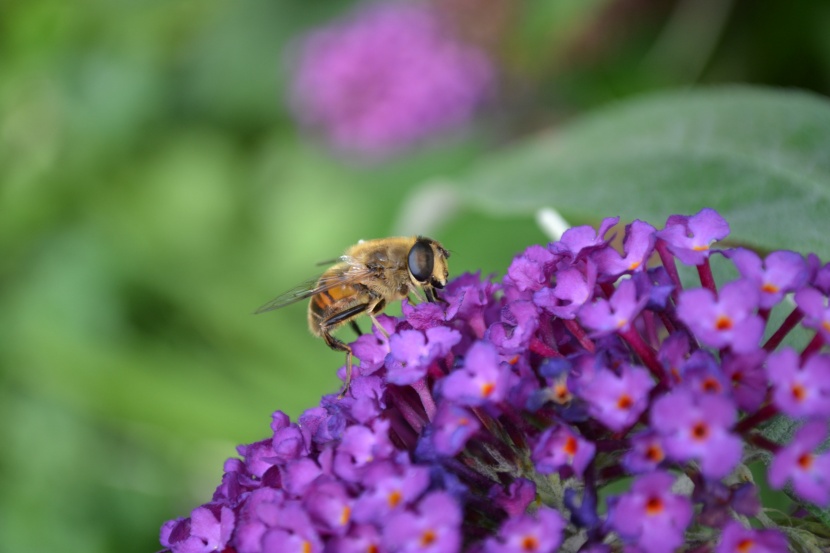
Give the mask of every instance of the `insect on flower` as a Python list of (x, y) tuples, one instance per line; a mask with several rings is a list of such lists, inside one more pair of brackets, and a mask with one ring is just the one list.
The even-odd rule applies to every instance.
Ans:
[(389, 303), (414, 295), (424, 301), (418, 290), (423, 290), (426, 301), (435, 302), (438, 298), (435, 289), (443, 288), (447, 282), (449, 253), (438, 241), (420, 236), (408, 237), (394, 237), (362, 241), (346, 250), (345, 254), (319, 277), (305, 282), (281, 295), (259, 308), (255, 313), (262, 313), (283, 307), (309, 297), (308, 322), (311, 334), (323, 338), (330, 349), (346, 352), (346, 378), (340, 397), (346, 393), (350, 385), (352, 366), (352, 352), (351, 347), (331, 334), (334, 330), (348, 322), (359, 335), (361, 331), (354, 320), (361, 315), (368, 315), (379, 330), (387, 334), (376, 318)]

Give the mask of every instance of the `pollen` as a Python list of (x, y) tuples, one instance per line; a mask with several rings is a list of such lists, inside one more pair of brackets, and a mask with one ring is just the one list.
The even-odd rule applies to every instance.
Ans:
[(634, 261), (629, 265), (628, 269), (633, 271), (640, 267), (641, 263), (640, 261)]
[(312, 550), (313, 551), (311, 542), (304, 540), (302, 544), (302, 553), (312, 553)]
[(776, 285), (768, 282), (763, 284), (761, 288), (762, 292), (769, 293), (771, 294), (776, 293), (780, 291), (780, 288)]
[(627, 394), (622, 394), (619, 398), (617, 402), (617, 407), (623, 410), (627, 410), (631, 408), (634, 402), (632, 398)]
[(373, 543), (372, 543), (368, 545), (367, 549), (367, 553), (379, 553), (380, 549), (378, 545)]
[(482, 397), (486, 398), (490, 396), (494, 392), (495, 388), (495, 384), (491, 382), (487, 382), (481, 385), (481, 393)]
[(554, 385), (553, 397), (556, 402), (560, 404), (564, 404), (569, 402), (573, 398), (568, 388), (566, 383), (561, 382)]
[(756, 541), (750, 538), (744, 538), (737, 543), (735, 550), (739, 553), (750, 553), (753, 551)]
[(800, 403), (804, 401), (807, 395), (807, 391), (803, 385), (799, 383), (794, 383), (791, 388), (791, 393), (792, 397), (795, 401)]
[(522, 551), (533, 552), (538, 551), (540, 546), (538, 539), (534, 536), (528, 535), (524, 536), (521, 542), (521, 547)]
[(701, 421), (695, 424), (692, 428), (691, 434), (694, 439), (703, 441), (702, 440), (706, 439), (709, 435), (709, 428), (707, 424)]
[(702, 251), (707, 251), (710, 249), (708, 244), (700, 244), (692, 247), (692, 250), (695, 251), (701, 252)]
[(648, 447), (645, 453), (646, 459), (652, 462), (657, 463), (661, 462), (664, 458), (664, 453), (661, 447), (657, 444), (653, 444)]
[(402, 493), (398, 490), (393, 490), (388, 496), (387, 500), (390, 507), (393, 508), (397, 506), (401, 502), (402, 498)]
[(830, 321), (825, 320), (825, 321), (822, 322), (822, 329), (826, 331), (826, 332), (830, 332)]
[(432, 544), (436, 541), (437, 537), (436, 533), (432, 529), (428, 529), (421, 534), (420, 544), (423, 548)]
[(562, 448), (562, 450), (571, 457), (575, 456), (578, 450), (578, 443), (576, 439), (572, 436), (568, 436)]
[(807, 471), (807, 470), (811, 469), (814, 460), (814, 456), (810, 453), (805, 453), (798, 457), (797, 463), (799, 467), (803, 470)]
[(702, 386), (703, 390), (708, 393), (719, 393), (721, 390), (721, 386), (720, 382), (716, 379), (712, 377), (708, 377), (703, 381)]
[(715, 322), (715, 330), (721, 331), (730, 330), (733, 326), (733, 321), (729, 316), (725, 315), (719, 315)]
[(645, 505), (645, 511), (647, 515), (651, 516), (655, 516), (660, 514), (664, 509), (664, 504), (661, 498), (657, 497), (650, 497)]
[(351, 510), (349, 506), (344, 506), (341, 512), (340, 520), (339, 521), (341, 526), (345, 526), (349, 521), (350, 520)]

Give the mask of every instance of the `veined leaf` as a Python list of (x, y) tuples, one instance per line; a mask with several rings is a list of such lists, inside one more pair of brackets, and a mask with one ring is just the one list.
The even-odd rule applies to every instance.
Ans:
[(731, 240), (764, 250), (782, 248), (816, 252), (826, 259), (830, 257), (826, 228), (830, 215), (830, 102), (821, 96), (795, 91), (741, 87), (727, 87), (658, 94), (622, 102), (490, 157), (475, 167), (462, 184), (462, 194), (472, 205), (502, 213), (533, 212), (543, 206), (553, 206), (573, 222), (594, 222), (603, 216), (620, 215), (624, 221), (641, 218), (659, 226), (671, 213), (692, 214), (704, 207), (714, 207), (731, 223)]

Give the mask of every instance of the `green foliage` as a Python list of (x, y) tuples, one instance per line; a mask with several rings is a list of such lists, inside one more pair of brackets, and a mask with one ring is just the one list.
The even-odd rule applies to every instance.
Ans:
[(830, 137), (830, 102), (821, 97), (799, 92), (733, 87), (657, 94), (617, 104), (483, 160), (464, 182), (464, 194), (474, 205), (500, 213), (533, 213), (542, 206), (551, 206), (578, 221), (590, 220), (600, 214), (618, 214), (625, 221), (641, 218), (657, 225), (673, 213), (694, 213), (706, 206), (715, 208), (731, 223), (731, 241), (764, 250), (796, 247), (802, 251), (814, 251), (828, 259), (830, 252), (822, 222), (830, 218), (830, 157), (826, 156)]

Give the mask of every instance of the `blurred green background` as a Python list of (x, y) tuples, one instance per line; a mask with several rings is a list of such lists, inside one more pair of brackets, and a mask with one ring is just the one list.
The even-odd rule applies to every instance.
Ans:
[(460, 33), (492, 53), (502, 77), (499, 94), (472, 128), (374, 166), (334, 156), (297, 127), (286, 107), (287, 47), (303, 33), (349, 11), (352, 3), (287, 0), (5, 0), (0, 6), (0, 424), (0, 551), (157, 551), (158, 526), (208, 500), (235, 445), (267, 436), (270, 413), (278, 408), (294, 416), (340, 386), (334, 374), (344, 359), (307, 333), (304, 304), (254, 318), (254, 308), (317, 272), (316, 262), (337, 256), (358, 239), (421, 231), (439, 239), (453, 251), (451, 271), (503, 272), (514, 253), (545, 238), (530, 215), (505, 217), (478, 211), (447, 195), (466, 173), (501, 147), (612, 101), (654, 90), (738, 82), (805, 88), (826, 95), (830, 90), (830, 8), (828, 1), (628, 0), (435, 0), (459, 22)]

